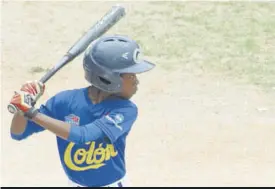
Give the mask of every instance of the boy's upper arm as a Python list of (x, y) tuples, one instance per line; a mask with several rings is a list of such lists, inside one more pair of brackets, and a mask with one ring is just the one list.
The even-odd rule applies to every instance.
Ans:
[(94, 122), (95, 123), (93, 124), (102, 129), (102, 130), (105, 134), (110, 140), (113, 143), (121, 136), (126, 133), (130, 131), (133, 124), (136, 120), (138, 113), (137, 107), (133, 105), (129, 105), (129, 106), (122, 107), (114, 109), (111, 111), (106, 115), (99, 119)]

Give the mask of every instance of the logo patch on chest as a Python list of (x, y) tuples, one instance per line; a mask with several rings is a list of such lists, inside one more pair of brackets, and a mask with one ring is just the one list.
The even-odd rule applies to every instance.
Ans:
[(65, 122), (66, 122), (72, 125), (76, 125), (79, 126), (80, 121), (80, 117), (77, 116), (73, 114), (68, 114), (70, 115), (65, 116)]

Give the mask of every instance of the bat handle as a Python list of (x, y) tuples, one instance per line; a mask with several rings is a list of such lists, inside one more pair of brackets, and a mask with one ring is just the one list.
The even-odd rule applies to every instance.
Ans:
[(17, 107), (12, 104), (9, 104), (7, 107), (9, 112), (13, 114), (14, 114), (19, 111)]
[[(12, 104), (8, 104), (7, 108), (10, 113), (13, 114), (17, 113), (19, 110), (17, 107)], [(37, 100), (39, 99), (37, 97), (34, 102), (33, 101), (32, 106), (34, 106), (35, 105)]]

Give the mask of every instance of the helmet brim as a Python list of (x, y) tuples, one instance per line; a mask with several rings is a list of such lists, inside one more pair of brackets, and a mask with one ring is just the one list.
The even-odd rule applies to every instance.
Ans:
[(141, 60), (141, 61), (138, 62), (140, 63), (137, 63), (127, 68), (120, 69), (118, 70), (114, 70), (120, 73), (133, 73), (137, 74), (142, 73), (149, 71), (155, 67), (155, 64), (152, 63), (145, 60)]

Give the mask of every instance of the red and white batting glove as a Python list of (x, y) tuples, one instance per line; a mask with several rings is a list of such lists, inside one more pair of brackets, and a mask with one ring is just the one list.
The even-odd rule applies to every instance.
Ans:
[(21, 87), (20, 92), (15, 92), (15, 93), (11, 100), (10, 104), (14, 105), (19, 111), (20, 113), (26, 117), (26, 118), (31, 119), (35, 116), (38, 111), (36, 110), (34, 106), (37, 99), (42, 95), (43, 95), (45, 89), (45, 85), (37, 81), (31, 81), (33, 82), (28, 82)]
[(29, 81), (22, 85), (20, 90), (28, 93), (33, 97), (34, 101), (35, 101), (43, 95), (45, 90), (45, 86), (44, 84), (40, 82), (35, 80), (36, 81)]

